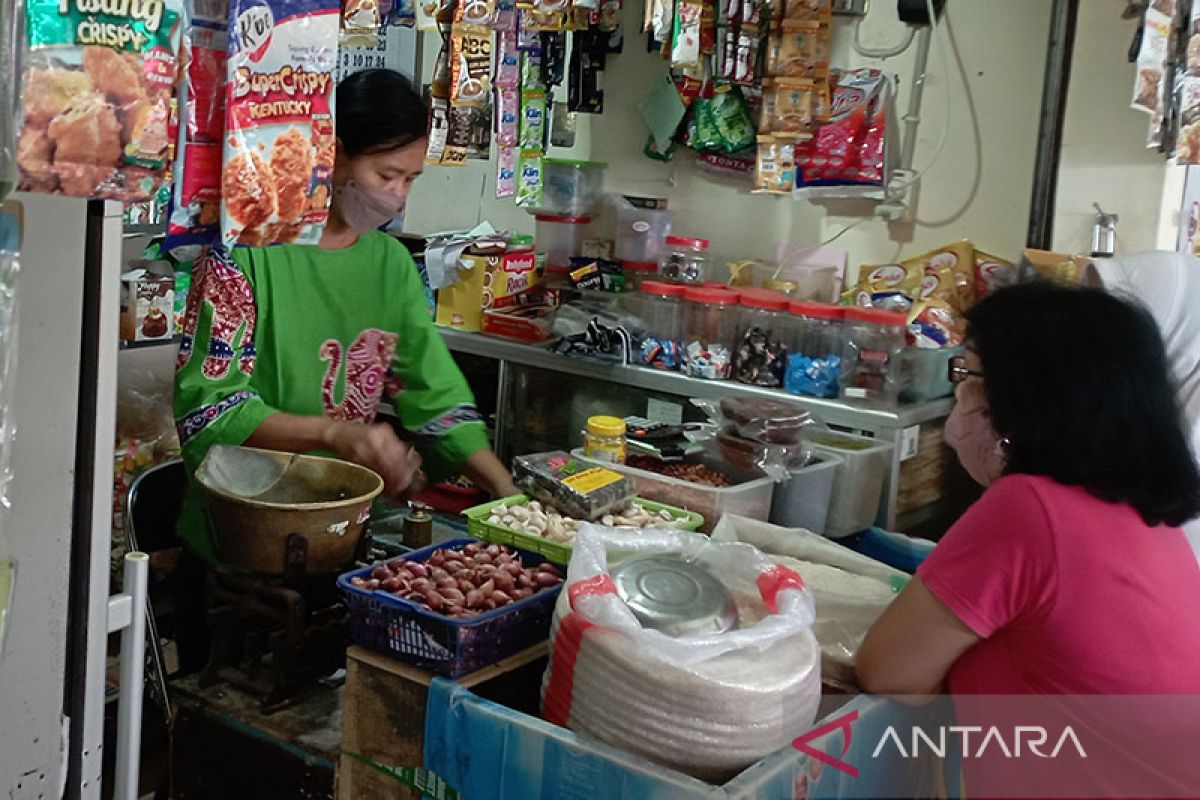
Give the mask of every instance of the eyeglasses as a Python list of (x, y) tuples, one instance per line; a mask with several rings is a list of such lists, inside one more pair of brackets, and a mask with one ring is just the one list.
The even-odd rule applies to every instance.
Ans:
[(948, 363), (947, 378), (951, 384), (958, 384), (964, 382), (970, 377), (975, 377), (984, 378), (983, 372), (968, 369), (965, 364), (965, 359), (961, 356), (954, 356), (949, 359)]

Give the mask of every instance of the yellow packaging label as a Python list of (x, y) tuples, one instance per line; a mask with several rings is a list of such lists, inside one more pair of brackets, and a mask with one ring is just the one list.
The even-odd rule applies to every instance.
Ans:
[(563, 483), (572, 489), (582, 494), (586, 495), (622, 480), (622, 476), (618, 473), (604, 468), (597, 467), (584, 471), (563, 479)]

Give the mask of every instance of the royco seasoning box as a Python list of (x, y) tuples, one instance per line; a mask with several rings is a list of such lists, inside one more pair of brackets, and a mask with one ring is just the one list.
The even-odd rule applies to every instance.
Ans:
[(457, 329), (475, 332), (481, 331), (483, 310), (513, 307), (521, 304), (519, 297), (537, 287), (540, 281), (535, 251), (523, 250), (496, 255), (476, 255), (465, 253), (459, 260), (459, 278), (455, 283), (440, 290), (438, 296), (436, 319), (437, 324)]

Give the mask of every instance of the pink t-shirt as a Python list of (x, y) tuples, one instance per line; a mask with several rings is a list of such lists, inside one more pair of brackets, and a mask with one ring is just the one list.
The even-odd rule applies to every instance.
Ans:
[(1200, 569), (1182, 532), (1176, 528), (1147, 526), (1131, 506), (1106, 502), (1077, 487), (1066, 486), (1044, 477), (1012, 475), (995, 482), (951, 529), (917, 571), (924, 584), (983, 640), (957, 659), (947, 678), (952, 694), (1200, 694)]
[(995, 482), (945, 536), (917, 571), (924, 584), (981, 638), (951, 666), (948, 679), (959, 725), (994, 726), (1008, 737), (1022, 725), (1042, 725), (1054, 745), (1067, 725), (1077, 734), (1085, 757), (1069, 746), (1058, 756), (1009, 758), (995, 747), (966, 754), (963, 763), (968, 795), (978, 798), (1195, 797), (1200, 781), (1200, 568), (1181, 529), (1147, 526), (1131, 506), (1106, 502), (1082, 490), (1042, 477), (1012, 475)]

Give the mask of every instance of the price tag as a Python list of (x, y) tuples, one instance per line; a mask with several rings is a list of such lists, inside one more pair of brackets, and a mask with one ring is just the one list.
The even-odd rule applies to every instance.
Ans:
[(901, 451), (900, 460), (903, 461), (909, 460), (917, 455), (919, 448), (919, 441), (920, 425), (914, 425), (902, 430), (901, 434), (900, 451)]

